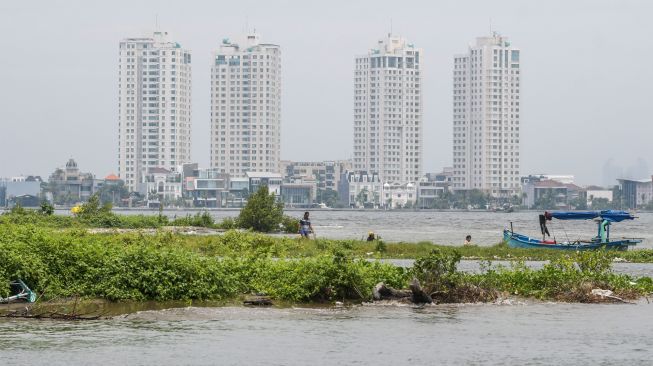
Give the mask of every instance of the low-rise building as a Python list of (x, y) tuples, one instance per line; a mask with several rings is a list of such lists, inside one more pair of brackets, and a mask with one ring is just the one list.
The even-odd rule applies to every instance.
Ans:
[(281, 195), (281, 190), (282, 178), (281, 174), (272, 172), (246, 172), (246, 176), (248, 180), (249, 185), (249, 189), (250, 195), (258, 191), (259, 187), (264, 186), (268, 186), (268, 191), (278, 197)]
[(35, 207), (40, 205), (42, 180), (40, 176), (22, 176), (18, 177), (14, 177), (0, 182), (0, 204), (4, 207), (12, 207), (17, 204), (26, 207)]
[(103, 181), (96, 179), (92, 173), (81, 172), (75, 160), (71, 158), (66, 164), (64, 168), (57, 168), (50, 176), (48, 180), (47, 190), (51, 196), (54, 203), (66, 205), (75, 204), (81, 202), (87, 201), (89, 197), (97, 192)]
[(603, 187), (591, 186), (585, 187), (587, 199), (587, 206), (590, 207), (592, 206), (592, 201), (596, 199), (603, 199), (608, 201), (606, 202), (613, 202), (613, 191), (609, 189), (604, 189)]
[(653, 200), (653, 177), (648, 179), (642, 179), (638, 180), (632, 179), (618, 179), (619, 184), (622, 194), (622, 204), (625, 208), (634, 209), (649, 205)]
[(445, 168), (441, 173), (428, 173), (416, 184), (417, 194), (417, 202), (416, 204), (418, 208), (430, 208), (434, 206), (437, 199), (443, 196), (444, 192), (449, 192), (452, 185), (453, 168)]
[(281, 186), (281, 197), (286, 207), (308, 208), (312, 207), (315, 197), (315, 185), (310, 183), (284, 183)]
[(225, 203), (225, 207), (243, 207), (247, 201), (250, 194), (249, 187), (249, 179), (245, 177), (230, 177), (228, 184), (229, 188)]
[(148, 207), (158, 207), (161, 203), (166, 204), (171, 204), (178, 201), (182, 196), (182, 178), (180, 172), (175, 172), (159, 167), (152, 167), (147, 170), (147, 174), (143, 175), (143, 182), (138, 184), (138, 192), (147, 198)]
[(283, 176), (285, 182), (295, 182), (300, 181), (304, 182), (311, 181), (315, 181), (318, 190), (337, 190), (341, 175), (350, 169), (352, 163), (348, 160), (342, 160), (338, 161), (323, 161), (315, 162), (281, 161), (281, 169)]
[(379, 207), (383, 206), (382, 195), (383, 186), (377, 173), (368, 174), (367, 172), (344, 172), (340, 180), (339, 192), (341, 201), (349, 207), (354, 207), (361, 208), (365, 207), (370, 208)]
[(569, 183), (563, 183), (558, 181), (552, 180), (526, 179), (522, 178), (523, 205), (530, 209), (540, 206), (547, 209), (570, 209), (579, 208), (582, 199), (586, 201), (585, 190), (575, 184)]
[(402, 184), (396, 183), (392, 184), (386, 183), (383, 186), (382, 196), (383, 198), (383, 204), (385, 208), (390, 209), (412, 207), (415, 205), (417, 198), (417, 191), (416, 186), (412, 183)]
[(198, 207), (209, 207), (213, 208), (222, 207), (226, 205), (227, 196), (229, 192), (229, 175), (225, 173), (221, 173), (218, 168), (211, 168), (209, 169), (196, 169), (189, 175), (185, 171), (185, 193), (186, 197), (192, 199), (193, 206)]

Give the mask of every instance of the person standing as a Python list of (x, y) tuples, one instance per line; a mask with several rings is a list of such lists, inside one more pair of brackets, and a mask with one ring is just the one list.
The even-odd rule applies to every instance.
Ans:
[(309, 216), (309, 212), (305, 212), (303, 217), (299, 222), (299, 231), (300, 235), (304, 238), (309, 238), (310, 233), (314, 233)]

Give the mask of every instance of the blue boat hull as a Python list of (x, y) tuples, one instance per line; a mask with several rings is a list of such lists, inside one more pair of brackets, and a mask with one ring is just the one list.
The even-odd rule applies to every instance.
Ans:
[(606, 243), (594, 242), (585, 242), (581, 241), (561, 243), (544, 243), (540, 240), (512, 232), (509, 230), (503, 230), (503, 236), (504, 240), (509, 246), (514, 248), (537, 249), (573, 250), (574, 251), (603, 249), (624, 251), (630, 246), (634, 245), (642, 241), (638, 239), (627, 239), (612, 241)]

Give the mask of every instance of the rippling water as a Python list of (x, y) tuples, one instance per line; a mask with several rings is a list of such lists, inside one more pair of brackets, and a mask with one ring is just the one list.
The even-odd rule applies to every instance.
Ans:
[(644, 302), (636, 305), (593, 305), (537, 303), (502, 305), (442, 305), (419, 308), (404, 306), (364, 306), (314, 309), (298, 308), (279, 309), (223, 308), (185, 308), (142, 312), (109, 320), (70, 323), (53, 321), (0, 320), (0, 353), (3, 364), (58, 365), (102, 364), (107, 365), (364, 365), (450, 364), (455, 365), (650, 365), (653, 358), (653, 340), (650, 328), (653, 323), (653, 306)]
[[(447, 245), (461, 245), (466, 235), (470, 234), (476, 244), (484, 246), (494, 245), (502, 240), (502, 229), (509, 228), (511, 221), (516, 232), (539, 237), (538, 211), (525, 211), (510, 213), (478, 212), (400, 211), (315, 210), (311, 212), (312, 223), (318, 237), (345, 239), (362, 239), (370, 231), (377, 233), (385, 240), (393, 242), (404, 241), (410, 242), (427, 241)], [(637, 219), (613, 224), (611, 228), (611, 237), (616, 238), (624, 236), (641, 238), (645, 241), (636, 247), (641, 248), (653, 248), (653, 213), (639, 213)], [(548, 224), (551, 234), (560, 240), (596, 237), (596, 224), (591, 221), (561, 221), (555, 220)], [(217, 220), (238, 215), (238, 211), (210, 211)], [(163, 211), (170, 217), (194, 214), (194, 212), (176, 211)], [(299, 218), (303, 211), (287, 211), (286, 214)], [(129, 213), (141, 213), (141, 211), (125, 211)], [(145, 213), (157, 214), (159, 212), (146, 211)]]

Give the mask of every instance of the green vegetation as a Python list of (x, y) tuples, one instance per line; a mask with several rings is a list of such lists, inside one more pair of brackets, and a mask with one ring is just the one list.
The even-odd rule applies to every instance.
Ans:
[(436, 302), (448, 302), (491, 301), (502, 295), (515, 295), (546, 300), (581, 302), (593, 302), (597, 300), (591, 293), (592, 289), (611, 290), (617, 297), (631, 299), (651, 293), (653, 289), (653, 280), (648, 277), (636, 278), (622, 274), (616, 274), (611, 271), (611, 257), (604, 251), (566, 254), (544, 265), (542, 269), (532, 269), (525, 266), (523, 262), (517, 262), (510, 267), (500, 266), (494, 269), (488, 261), (481, 273), (466, 273), (457, 271), (456, 267), (460, 260), (460, 256), (457, 252), (447, 253), (434, 249), (428, 256), (418, 259), (412, 269), (413, 274), (421, 281), (426, 292), (431, 294)]
[(72, 216), (54, 215), (54, 207), (46, 202), (42, 203), (40, 210), (25, 209), (18, 205), (10, 211), (0, 215), (0, 225), (8, 223), (13, 224), (33, 224), (42, 227), (62, 229), (73, 228), (157, 229), (166, 226), (191, 226), (226, 230), (240, 228), (264, 232), (275, 232), (282, 231), (292, 233), (298, 232), (298, 219), (283, 215), (283, 207), (281, 203), (274, 202), (274, 195), (267, 195), (267, 188), (262, 186), (257, 193), (252, 196), (237, 218), (226, 218), (221, 222), (216, 222), (210, 213), (206, 211), (171, 219), (160, 212), (158, 216), (148, 215), (120, 215), (112, 212), (112, 205), (109, 201), (103, 203), (98, 194), (91, 196), (88, 201), (76, 208), (77, 212)]
[[(208, 256), (183, 244), (181, 235), (162, 233), (156, 235), (128, 234), (89, 234), (86, 230), (53, 231), (37, 228), (32, 225), (6, 225), (0, 225), (0, 283), (5, 283), (14, 278), (20, 278), (47, 298), (71, 296), (96, 297), (117, 300), (225, 299), (251, 292), (266, 292), (278, 299), (297, 301), (367, 298), (375, 282), (384, 281), (399, 286), (405, 279), (405, 270), (391, 265), (357, 260), (339, 250), (303, 259), (274, 259), (286, 248), (278, 248), (263, 236), (249, 236), (245, 233), (232, 232), (211, 243), (231, 255), (220, 257)], [(7, 296), (7, 288), (0, 287), (0, 296)]]
[(283, 202), (278, 202), (274, 194), (270, 193), (267, 186), (261, 186), (256, 193), (250, 196), (245, 207), (241, 211), (237, 220), (239, 227), (247, 229), (251, 229), (258, 232), (267, 232), (278, 231), (279, 227), (283, 219)]
[[(276, 299), (297, 302), (339, 300), (365, 300), (370, 298), (372, 287), (379, 281), (396, 288), (405, 286), (412, 277), (417, 277), (438, 302), (485, 301), (496, 299), (500, 294), (570, 301), (589, 301), (588, 292), (595, 288), (608, 289), (625, 298), (633, 298), (653, 291), (653, 281), (649, 278), (638, 279), (610, 272), (611, 253), (599, 252), (561, 255), (539, 270), (527, 268), (521, 262), (509, 267), (486, 267), (482, 273), (459, 273), (457, 266), (462, 256), (458, 250), (433, 248), (411, 268), (405, 269), (377, 261), (364, 260), (357, 241), (310, 241), (234, 231), (219, 236), (193, 237), (163, 232), (152, 235), (137, 233), (115, 234), (92, 234), (82, 229), (56, 231), (29, 225), (2, 224), (0, 228), (0, 284), (19, 277), (46, 298), (73, 296), (96, 297), (112, 300), (229, 300), (250, 292), (264, 292)], [(0, 296), (7, 296), (7, 288), (0, 287)]]

